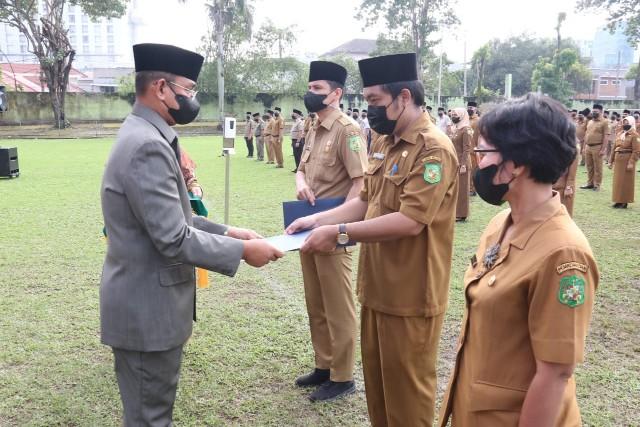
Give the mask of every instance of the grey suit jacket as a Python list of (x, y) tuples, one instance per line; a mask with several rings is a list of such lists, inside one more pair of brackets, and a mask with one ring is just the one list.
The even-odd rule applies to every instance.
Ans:
[(100, 288), (101, 339), (104, 344), (118, 348), (139, 351), (164, 351), (182, 344), (191, 336), (194, 312), (195, 286), (195, 266), (232, 276), (236, 273), (243, 251), (242, 241), (222, 236), (228, 227), (193, 216), (187, 191), (176, 155), (177, 135), (157, 113), (137, 103), (121, 127), (107, 163), (101, 188), (102, 209), (108, 237), (108, 247), (103, 269)]

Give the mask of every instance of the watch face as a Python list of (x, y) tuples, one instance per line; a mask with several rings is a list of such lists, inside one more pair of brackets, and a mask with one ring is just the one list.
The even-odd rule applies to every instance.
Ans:
[(344, 234), (342, 233), (338, 235), (338, 239), (337, 240), (340, 245), (345, 245), (349, 242), (349, 238), (347, 234)]

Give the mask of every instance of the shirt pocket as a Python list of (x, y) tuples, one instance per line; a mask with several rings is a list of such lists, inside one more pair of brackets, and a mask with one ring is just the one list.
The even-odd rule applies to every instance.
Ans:
[(501, 385), (494, 384), (482, 381), (476, 381), (471, 385), (470, 396), (470, 406), (469, 410), (473, 412), (486, 411), (509, 411), (520, 412), (527, 392), (527, 390)]
[(193, 266), (181, 263), (177, 263), (162, 267), (159, 271), (159, 282), (161, 286), (166, 287), (187, 283), (194, 282), (195, 278), (195, 271)]
[(402, 193), (403, 187), (410, 173), (410, 164), (403, 159), (397, 171), (393, 175), (389, 172), (383, 175), (383, 179), (381, 199), (382, 204), (387, 208), (397, 212), (400, 208), (400, 197)]

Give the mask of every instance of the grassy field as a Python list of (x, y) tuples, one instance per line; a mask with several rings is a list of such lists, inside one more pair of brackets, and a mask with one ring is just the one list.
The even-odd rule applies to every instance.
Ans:
[[(105, 248), (101, 235), (102, 221), (99, 198), (100, 179), (112, 139), (64, 141), (0, 141), (0, 145), (18, 146), (21, 175), (18, 179), (0, 181), (0, 426), (119, 426), (121, 410), (110, 349), (99, 342), (98, 285)], [(304, 392), (293, 386), (293, 379), (313, 367), (313, 363), (298, 256), (290, 253), (283, 260), (258, 271), (243, 265), (235, 279), (211, 275), (212, 287), (198, 292), (198, 320), (186, 349), (174, 418), (178, 426), (227, 425), (328, 426), (333, 425), (356, 426), (368, 424), (359, 357), (356, 368), (359, 393), (350, 398), (330, 404), (310, 404)], [(576, 203), (576, 220), (592, 244), (602, 274), (587, 351), (587, 361), (577, 369), (578, 396), (585, 426), (640, 426), (640, 336), (640, 203), (627, 210), (611, 210), (611, 172), (606, 170), (604, 189), (598, 193), (579, 190)], [(294, 198), (293, 162), (287, 142), (285, 169), (276, 169), (247, 158), (239, 139), (239, 153), (232, 160), (231, 223), (271, 235), (282, 231), (281, 201)], [(461, 278), (485, 223), (499, 210), (473, 198), (471, 221), (457, 226), (450, 303), (440, 348), (439, 393), (441, 397), (450, 369), (463, 306)], [(182, 143), (199, 165), (198, 175), (205, 189), (205, 201), (216, 218), (222, 218), (224, 170), (219, 138), (184, 138)], [(584, 183), (585, 169), (580, 167), (578, 181)]]

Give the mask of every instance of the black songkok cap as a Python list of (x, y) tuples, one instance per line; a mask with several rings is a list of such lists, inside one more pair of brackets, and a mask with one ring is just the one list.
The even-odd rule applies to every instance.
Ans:
[(274, 111), (269, 109), (268, 111), (267, 109), (267, 113), (270, 114), (274, 114)]
[(359, 61), (358, 64), (364, 87), (369, 87), (384, 84), (397, 82), (412, 81), (418, 80), (417, 71), (416, 53), (405, 53), (403, 54), (398, 54), (382, 56), (364, 59)]
[(253, 117), (260, 117), (260, 113), (255, 113), (254, 112)]
[(251, 115), (251, 112), (246, 112), (246, 115)]
[(360, 111), (357, 109), (353, 109), (352, 112), (357, 113)]
[(631, 111), (627, 109), (626, 109), (622, 111), (624, 112), (622, 113), (631, 114)]
[(275, 107), (275, 110), (279, 112), (281, 112), (281, 108), (279, 107)]
[(293, 109), (293, 113), (297, 114), (301, 116), (303, 115), (301, 111), (296, 109)]
[(184, 77), (193, 81), (197, 81), (204, 59), (202, 55), (170, 45), (145, 43), (146, 44), (138, 44), (133, 46), (133, 52), (136, 72), (151, 71), (165, 72)]
[(477, 107), (477, 102), (473, 101), (469, 101), (467, 104), (468, 107)]
[(335, 63), (327, 61), (313, 61), (310, 63), (309, 82), (321, 80), (325, 80), (334, 81), (342, 85), (345, 84), (347, 76), (347, 70), (343, 67)]
[(570, 112), (575, 113), (579, 112), (578, 111), (577, 109), (572, 109), (574, 110), (570, 110)]
[(603, 106), (599, 104), (594, 104), (592, 108), (594, 109), (598, 109), (602, 110), (603, 108)]

